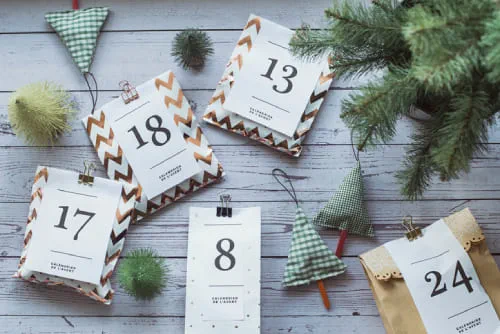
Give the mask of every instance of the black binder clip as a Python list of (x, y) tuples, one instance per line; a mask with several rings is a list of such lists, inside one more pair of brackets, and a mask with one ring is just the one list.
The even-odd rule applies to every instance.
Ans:
[(127, 104), (130, 102), (139, 98), (139, 94), (135, 88), (126, 80), (119, 81), (119, 85), (122, 91), (121, 96), (125, 104)]
[(232, 209), (230, 206), (231, 196), (228, 194), (224, 194), (220, 195), (220, 206), (217, 207), (217, 214), (216, 212), (217, 217), (232, 217)]
[(402, 225), (406, 228), (407, 232), (405, 234), (406, 238), (410, 241), (412, 241), (422, 236), (422, 232), (420, 228), (418, 227), (414, 227), (413, 224), (412, 216), (407, 216), (403, 218)]
[(93, 163), (89, 163), (86, 161), (83, 162), (84, 166), (84, 172), (80, 174), (79, 173), (78, 183), (80, 184), (89, 185), (93, 185), (94, 181), (94, 176), (91, 175), (91, 171), (96, 169), (95, 168), (95, 164)]

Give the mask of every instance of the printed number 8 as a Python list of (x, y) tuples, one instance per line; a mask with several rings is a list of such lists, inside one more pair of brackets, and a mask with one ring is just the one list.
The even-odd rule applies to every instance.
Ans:
[[(145, 123), (146, 128), (153, 133), (152, 137), (152, 141), (155, 146), (162, 146), (166, 144), (169, 140), (171, 135), (170, 131), (167, 128), (161, 127), (162, 123), (162, 118), (158, 115), (153, 115), (147, 119)], [(135, 149), (139, 149), (149, 143), (144, 140), (135, 126), (134, 126), (126, 132), (132, 132), (135, 136), (139, 144), (139, 146)], [(165, 137), (165, 141), (159, 141), (157, 137), (157, 132), (163, 133)], [(151, 123), (151, 119), (156, 119), (157, 125), (155, 128)]]
[[(215, 259), (215, 267), (220, 270), (223, 271), (228, 271), (234, 268), (236, 260), (232, 254), (231, 253), (231, 252), (234, 248), (234, 241), (228, 238), (224, 238), (224, 239), (219, 240), (216, 245), (216, 249), (220, 254)], [(221, 265), (221, 261), (222, 257), (225, 257), (229, 259), (230, 263), (228, 267), (224, 269)], [(222, 244), (224, 241), (228, 241), (229, 245), (229, 247), (227, 251), (222, 248)]]

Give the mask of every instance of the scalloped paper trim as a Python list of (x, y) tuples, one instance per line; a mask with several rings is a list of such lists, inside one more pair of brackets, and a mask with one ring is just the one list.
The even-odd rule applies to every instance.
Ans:
[[(469, 209), (466, 208), (443, 219), (451, 231), (467, 252), (471, 249), (472, 245), (479, 243), (485, 240), (485, 237), (480, 227)], [(365, 263), (367, 267), (378, 280), (387, 281), (393, 278), (398, 279), (402, 279), (403, 277), (399, 269), (390, 255), (386, 248), (382, 245), (364, 254), (360, 255), (360, 259)]]

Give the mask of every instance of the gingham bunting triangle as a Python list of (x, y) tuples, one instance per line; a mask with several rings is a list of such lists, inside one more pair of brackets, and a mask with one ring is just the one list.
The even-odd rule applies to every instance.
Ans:
[(351, 234), (355, 234), (363, 236), (374, 236), (373, 228), (370, 222), (367, 210), (363, 200), (363, 183), (360, 163), (357, 164), (344, 179), (342, 183), (335, 194), (324, 207), (319, 212), (313, 220), (313, 224), (324, 227), (342, 230), (346, 230)]
[(286, 286), (295, 286), (307, 284), (344, 273), (346, 269), (346, 265), (328, 248), (307, 218), (301, 208), (297, 206), (295, 221), (293, 228), (292, 241), (288, 257), (283, 283)]
[(61, 12), (52, 12), (45, 15), (46, 20), (57, 33), (68, 50), (75, 63), (83, 74), (89, 72), (101, 27), (104, 23), (108, 15), (108, 8), (102, 7), (96, 7), (79, 10), (73, 10)]

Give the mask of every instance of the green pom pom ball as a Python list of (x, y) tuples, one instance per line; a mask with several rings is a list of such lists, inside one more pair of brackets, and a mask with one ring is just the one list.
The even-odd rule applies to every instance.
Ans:
[(70, 94), (64, 90), (60, 85), (49, 82), (37, 82), (22, 87), (12, 94), (9, 101), (8, 110), (8, 117), (15, 134), (24, 138), (27, 143), (33, 145), (42, 145), (53, 144), (56, 139), (63, 133), (71, 129), (67, 122), (70, 116), (75, 113), (75, 104), (72, 100)]
[(149, 300), (160, 294), (162, 289), (166, 286), (166, 275), (169, 269), (165, 266), (164, 259), (159, 258), (157, 253), (153, 250), (148, 248), (143, 248), (130, 251), (122, 261), (118, 269), (118, 280), (123, 289), (129, 294), (140, 300)]
[(171, 54), (175, 59), (176, 63), (184, 69), (189, 69), (200, 70), (204, 65), (207, 57), (213, 54), (212, 41), (206, 33), (197, 29), (189, 29), (178, 33), (175, 37)]

